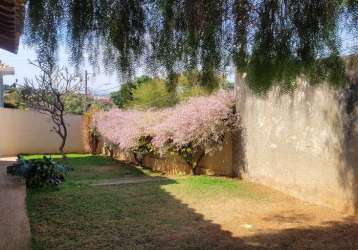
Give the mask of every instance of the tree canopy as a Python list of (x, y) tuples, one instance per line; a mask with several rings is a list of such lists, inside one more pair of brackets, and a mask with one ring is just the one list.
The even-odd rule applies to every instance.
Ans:
[(88, 54), (89, 61), (95, 66), (102, 62), (107, 70), (115, 70), (122, 76), (131, 77), (140, 66), (154, 72), (165, 72), (170, 80), (169, 89), (175, 85), (175, 75), (185, 70), (199, 69), (203, 72), (202, 85), (209, 85), (216, 72), (225, 70), (228, 66), (234, 64), (239, 72), (246, 72), (249, 85), (255, 90), (264, 91), (277, 84), (287, 87), (294, 86), (296, 77), (304, 74), (314, 83), (324, 79), (336, 85), (344, 82), (344, 67), (339, 55), (340, 42), (338, 38), (338, 25), (343, 22), (349, 31), (357, 34), (358, 14), (358, 0), (331, 0), (327, 1), (305, 0), (178, 0), (27, 0), (25, 30), (27, 43), (36, 47), (40, 60), (54, 60), (60, 41), (65, 42), (71, 54), (71, 60), (78, 66), (84, 59), (84, 53)]
[(228, 90), (233, 88), (231, 83), (222, 75), (215, 75), (212, 80), (210, 86), (203, 86), (201, 85), (203, 74), (198, 71), (187, 71), (177, 75), (176, 84), (175, 88), (171, 88), (171, 92), (166, 86), (168, 85), (168, 80), (158, 77), (141, 76), (133, 81), (122, 83), (119, 90), (111, 93), (111, 100), (116, 106), (122, 109), (133, 108), (142, 110), (164, 108), (173, 106), (180, 102), (186, 101), (193, 96), (199, 96), (208, 95), (214, 91), (218, 90), (220, 88)]

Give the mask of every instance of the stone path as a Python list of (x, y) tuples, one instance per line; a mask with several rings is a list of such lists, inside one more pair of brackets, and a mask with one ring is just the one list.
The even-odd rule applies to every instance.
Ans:
[(160, 177), (161, 176), (156, 176), (154, 177), (133, 177), (123, 178), (108, 180), (100, 181), (93, 184), (91, 185), (96, 186), (103, 186), (122, 185), (127, 184), (142, 183), (155, 181), (168, 180), (168, 178)]
[(23, 250), (30, 249), (30, 229), (26, 209), (26, 205), (25, 201), (26, 195), (26, 188), (23, 182), (17, 177), (10, 177), (6, 175), (6, 166), (17, 159), (14, 158), (0, 158), (0, 250)]

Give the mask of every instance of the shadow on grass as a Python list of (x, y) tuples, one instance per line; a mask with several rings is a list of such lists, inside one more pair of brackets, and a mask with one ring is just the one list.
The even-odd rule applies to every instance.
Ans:
[(29, 192), (28, 199), (29, 214), (31, 222), (34, 249), (164, 249), (192, 249), (235, 248), (239, 246), (243, 246), (243, 242), (239, 239), (232, 237), (230, 232), (222, 230), (220, 226), (209, 221), (163, 189), (164, 185), (176, 185), (176, 180), (166, 179), (149, 183), (131, 184), (116, 186), (101, 187), (65, 185), (57, 190), (52, 189), (50, 192), (42, 190), (34, 190)]
[(351, 218), (347, 218), (347, 222), (336, 222), (334, 221), (318, 226), (302, 228), (295, 228), (269, 233), (261, 233), (248, 237), (243, 237), (242, 240), (252, 246), (256, 246), (259, 250), (261, 246), (263, 249), (331, 249), (345, 249), (349, 250), (358, 249), (358, 241), (356, 240), (358, 233), (358, 223), (352, 222)]
[[(163, 177), (161, 181), (101, 187), (97, 186), (77, 185), (75, 180), (56, 189), (46, 190), (30, 190), (27, 197), (28, 211), (31, 223), (33, 242), (33, 249), (269, 249), (358, 249), (358, 242), (356, 238), (358, 234), (358, 224), (352, 222), (351, 218), (347, 218), (347, 222), (330, 222), (321, 226), (301, 228), (295, 228), (279, 231), (261, 232), (248, 236), (234, 237), (240, 233), (235, 231), (235, 236), (230, 232), (222, 229), (221, 225), (209, 220), (166, 190), (166, 186), (172, 186), (170, 189), (183, 187), (175, 180)], [(80, 167), (87, 166), (89, 160), (93, 165), (93, 158), (100, 169), (104, 166), (113, 166), (111, 160), (85, 156), (81, 160), (71, 159), (75, 167), (74, 173), (84, 170)], [(281, 214), (263, 218), (265, 220), (286, 223), (311, 219), (300, 214), (290, 215)], [(203, 192), (199, 187), (190, 192)], [(232, 223), (241, 223), (234, 219)], [(201, 197), (197, 193), (194, 197)], [(236, 213), (240, 213), (239, 206)]]
[[(73, 186), (61, 189), (56, 192), (29, 192), (28, 201), (35, 249), (265, 249), (269, 248), (276, 249), (358, 249), (356, 238), (358, 234), (358, 224), (346, 222), (331, 222), (320, 227), (296, 228), (270, 233), (260, 233), (247, 237), (234, 237), (231, 232), (223, 230), (220, 225), (214, 223), (203, 216), (163, 189), (164, 185), (176, 185), (176, 181), (168, 179), (159, 182), (103, 187), (77, 187)], [(279, 216), (270, 218), (272, 220), (283, 219)], [(286, 217), (285, 221), (295, 219)]]

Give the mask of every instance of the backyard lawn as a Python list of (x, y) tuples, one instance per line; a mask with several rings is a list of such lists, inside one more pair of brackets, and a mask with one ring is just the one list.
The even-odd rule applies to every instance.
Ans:
[[(154, 178), (158, 174), (101, 156), (79, 155), (68, 155), (69, 163), (73, 169), (67, 176), (65, 183), (56, 188), (38, 189), (28, 190), (27, 203), (31, 226), (33, 249), (198, 249), (255, 249), (270, 248), (285, 249), (289, 248), (340, 249), (358, 248), (357, 242), (352, 240), (358, 233), (358, 227), (352, 223), (345, 223), (335, 211), (307, 204), (261, 186), (244, 181), (233, 179), (198, 176)], [(95, 183), (122, 178), (141, 177), (154, 177), (152, 182), (104, 186), (94, 186)], [(27, 156), (28, 159), (42, 156)]]

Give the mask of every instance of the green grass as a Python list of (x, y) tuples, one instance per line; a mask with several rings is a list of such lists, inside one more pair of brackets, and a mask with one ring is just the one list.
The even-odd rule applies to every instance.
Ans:
[[(141, 168), (130, 166), (120, 162), (104, 156), (94, 156), (87, 154), (67, 154), (68, 160), (65, 164), (75, 169), (66, 177), (67, 183), (75, 183), (82, 182), (89, 183), (93, 182), (97, 180), (107, 179), (111, 179), (127, 177), (136, 176), (142, 176), (147, 174), (151, 174), (150, 171)], [(27, 159), (41, 159), (44, 155), (31, 155), (29, 156), (23, 156)], [(62, 161), (62, 157), (59, 155), (45, 155), (48, 157)]]
[[(221, 230), (219, 226), (207, 220), (185, 203), (194, 201), (205, 204), (215, 204), (220, 197), (228, 197), (249, 200), (259, 200), (265, 197), (255, 190), (251, 184), (230, 179), (199, 176), (190, 176), (145, 183), (105, 187), (91, 186), (90, 182), (112, 178), (152, 175), (149, 171), (129, 166), (102, 156), (81, 155), (73, 154), (68, 156), (68, 163), (74, 170), (70, 172), (63, 184), (57, 188), (51, 188), (28, 190), (27, 203), (31, 226), (33, 243), (33, 249), (156, 249), (160, 248), (183, 249), (202, 249), (237, 246), (237, 240)], [(25, 156), (29, 159), (39, 158), (43, 156)]]
[(218, 197), (231, 198), (243, 198), (255, 200), (268, 200), (269, 198), (267, 194), (263, 194), (258, 190), (256, 186), (248, 182), (240, 181), (236, 179), (232, 179), (221, 177), (197, 176), (192, 176), (181, 179), (177, 179), (177, 184), (176, 189), (185, 195), (198, 196), (198, 199), (214, 199)]

